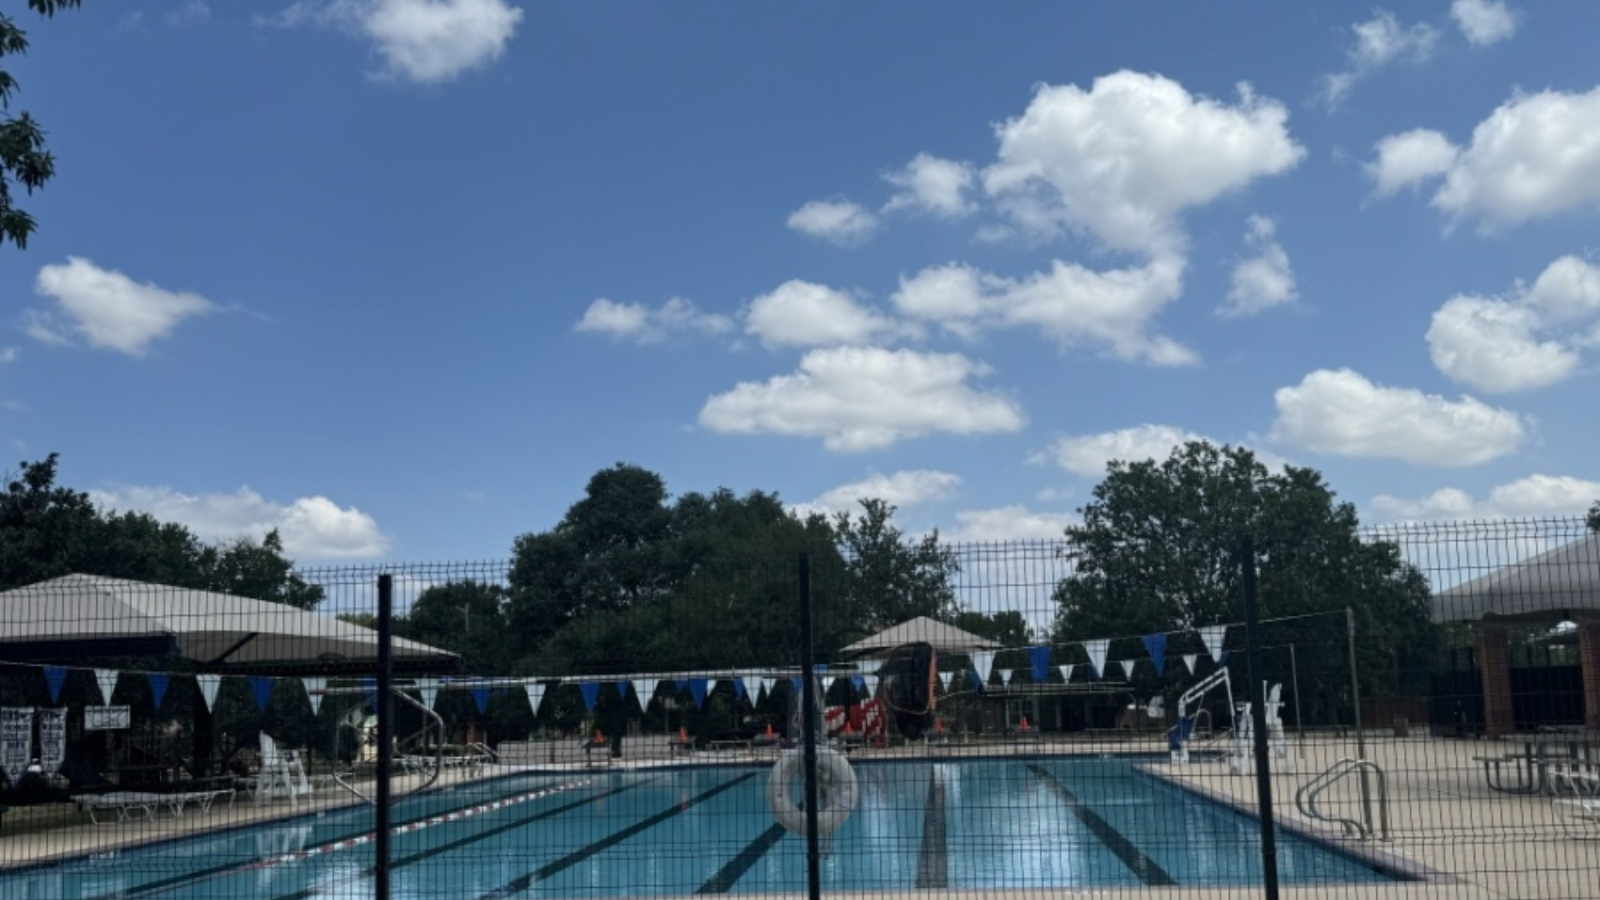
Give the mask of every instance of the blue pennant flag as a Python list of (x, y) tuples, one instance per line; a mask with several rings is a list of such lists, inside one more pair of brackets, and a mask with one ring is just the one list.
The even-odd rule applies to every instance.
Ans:
[(598, 682), (582, 682), (578, 685), (587, 711), (593, 712), (598, 698), (598, 694), (600, 686)]
[[(376, 679), (364, 679), (362, 683), (365, 690), (365, 700), (366, 704), (375, 710), (378, 706), (377, 699), (377, 684)], [(443, 681), (448, 679), (440, 679)]]
[[(629, 684), (628, 680), (618, 680), (615, 684), (619, 699), (626, 699), (628, 694)], [(649, 698), (641, 698), (647, 702)]]
[(704, 678), (692, 678), (689, 685), (691, 693), (697, 707), (703, 707), (708, 691), (708, 680)]
[(790, 677), (790, 683), (795, 696), (798, 697), (802, 695), (803, 691), (803, 681), (801, 677)]
[(856, 675), (858, 676), (852, 676), (850, 680), (853, 690), (853, 694), (862, 690), (865, 688), (865, 680), (862, 676)]
[(733, 681), (734, 688), (737, 698), (743, 700), (747, 695), (747, 690), (742, 678), (734, 678)]
[(266, 711), (274, 683), (270, 677), (262, 676), (250, 676), (248, 680), (259, 710)]
[(1147, 635), (1142, 638), (1143, 643), (1154, 664), (1158, 675), (1164, 673), (1164, 651), (1167, 639), (1167, 635), (1163, 633)]
[(486, 713), (487, 705), (490, 695), (490, 687), (485, 685), (471, 687), (471, 693), (480, 714)]
[(1048, 678), (1051, 649), (1049, 646), (1035, 646), (1027, 648), (1027, 650), (1031, 665), (1031, 672), (1032, 680), (1038, 684), (1044, 683)]
[(48, 686), (52, 704), (58, 703), (61, 690), (68, 671), (65, 667), (46, 665), (44, 669), (44, 676)]
[(674, 687), (676, 691), (681, 692), (685, 690), (689, 687), (689, 679), (676, 679), (674, 682)]
[(984, 683), (976, 671), (972, 670), (968, 670), (968, 675), (970, 679), (979, 691), (982, 692), (984, 688)]
[(159, 709), (168, 686), (169, 676), (164, 673), (146, 673), (151, 688), (154, 708)]

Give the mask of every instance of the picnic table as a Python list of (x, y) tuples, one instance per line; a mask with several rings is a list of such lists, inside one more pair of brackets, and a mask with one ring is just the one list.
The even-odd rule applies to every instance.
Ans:
[(1512, 750), (1496, 755), (1474, 756), (1473, 760), (1483, 764), (1487, 786), (1493, 791), (1511, 794), (1554, 794), (1555, 785), (1550, 776), (1550, 768), (1558, 766), (1568, 772), (1600, 773), (1600, 741), (1597, 736), (1578, 729), (1551, 728), (1534, 732), (1503, 735), (1501, 741), (1516, 745)]

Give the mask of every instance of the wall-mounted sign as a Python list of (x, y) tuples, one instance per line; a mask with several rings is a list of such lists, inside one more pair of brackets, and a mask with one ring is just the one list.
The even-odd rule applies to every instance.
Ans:
[(86, 731), (121, 730), (130, 728), (131, 722), (130, 706), (91, 706), (85, 707), (84, 726)]

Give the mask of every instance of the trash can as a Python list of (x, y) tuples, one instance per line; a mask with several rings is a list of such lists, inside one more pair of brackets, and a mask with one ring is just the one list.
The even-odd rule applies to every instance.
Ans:
[(1401, 715), (1395, 715), (1393, 722), (1393, 733), (1396, 738), (1404, 738), (1409, 737), (1409, 717)]

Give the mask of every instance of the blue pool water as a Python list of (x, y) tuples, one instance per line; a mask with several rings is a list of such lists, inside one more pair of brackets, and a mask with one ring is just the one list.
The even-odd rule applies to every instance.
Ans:
[[(856, 764), (861, 796), (857, 810), (828, 840), (821, 867), (824, 890), (1012, 888), (1135, 889), (1145, 885), (1260, 885), (1261, 861), (1255, 821), (1148, 776), (1121, 759), (1019, 759)], [(800, 893), (806, 889), (805, 842), (774, 824), (764, 792), (769, 768), (752, 766), (550, 775), (521, 775), (408, 799), (395, 807), (392, 881), (394, 897), (475, 900), (546, 897), (606, 898), (713, 893)], [(150, 898), (169, 900), (360, 898), (371, 896), (371, 809), (362, 808), (306, 817), (0, 875), (0, 894), (11, 900)], [(1395, 878), (1353, 857), (1285, 834), (1278, 841), (1280, 878), (1287, 884), (1370, 882)]]

